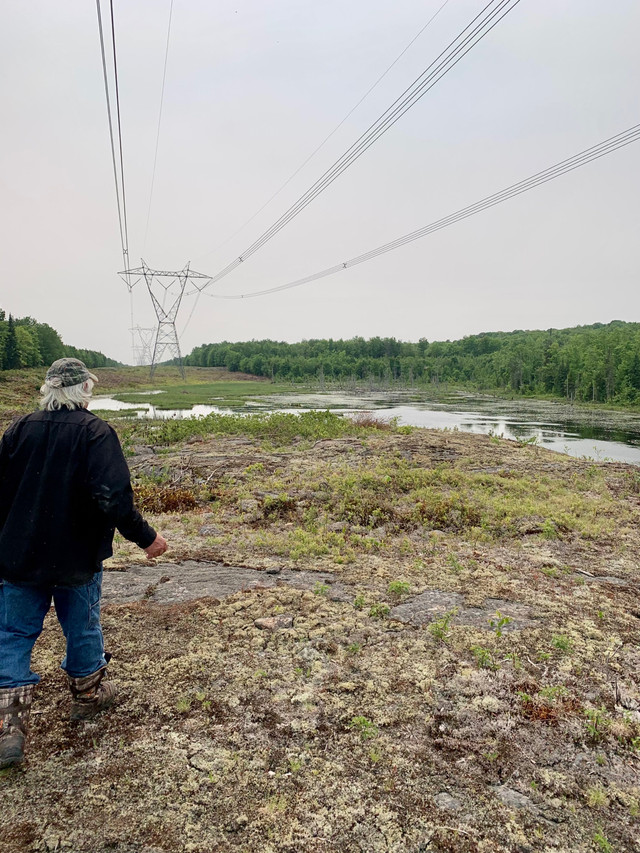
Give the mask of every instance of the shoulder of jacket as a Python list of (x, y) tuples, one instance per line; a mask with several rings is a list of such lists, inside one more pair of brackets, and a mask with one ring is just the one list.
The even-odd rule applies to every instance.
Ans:
[(37, 418), (33, 417), (39, 414), (38, 410), (37, 412), (30, 413), (14, 418), (14, 419), (7, 428), (4, 435), (9, 436), (23, 425), (28, 422)]
[(108, 434), (113, 435), (118, 435), (112, 426), (102, 419), (88, 410), (84, 410), (82, 422), (84, 426), (86, 426), (92, 434), (99, 435), (104, 435)]

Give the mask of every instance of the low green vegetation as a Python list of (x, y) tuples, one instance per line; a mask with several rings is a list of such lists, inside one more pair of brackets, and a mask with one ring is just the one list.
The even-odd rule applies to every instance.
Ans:
[[(202, 418), (159, 421), (137, 421), (122, 428), (121, 432), (123, 440), (127, 445), (144, 444), (155, 446), (169, 445), (196, 437), (235, 435), (251, 436), (273, 446), (284, 447), (298, 440), (313, 441), (358, 435), (365, 436), (377, 430), (379, 426), (362, 425), (350, 419), (341, 417), (328, 411), (311, 411), (298, 414), (281, 412), (252, 414), (247, 416), (213, 413)], [(399, 428), (406, 431), (410, 428)]]
[(211, 404), (222, 408), (240, 405), (246, 400), (267, 394), (271, 395), (291, 391), (291, 386), (273, 384), (267, 381), (232, 381), (202, 382), (176, 382), (175, 384), (158, 386), (150, 385), (150, 389), (162, 391), (151, 396), (142, 389), (118, 392), (113, 395), (118, 400), (129, 403), (152, 403), (156, 408), (165, 409), (187, 408), (199, 404)]

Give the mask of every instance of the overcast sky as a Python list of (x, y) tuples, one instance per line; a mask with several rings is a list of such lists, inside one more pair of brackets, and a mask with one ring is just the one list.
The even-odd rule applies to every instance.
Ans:
[[(374, 121), (485, 5), (486, 0), (451, 0), (376, 88), (290, 184), (247, 226), (239, 230), (339, 123), (442, 4), (443, 0), (325, 0), (321, 3), (304, 0), (175, 0), (153, 202), (145, 240), (170, 1), (115, 0), (131, 263), (166, 269), (192, 268), (213, 275), (247, 247)], [(475, 49), (319, 198), (258, 253), (211, 290), (220, 293), (241, 293), (282, 284), (350, 258), (416, 229), (640, 122), (639, 2), (631, 0), (523, 0)], [(292, 341), (313, 337), (392, 336), (406, 340), (455, 338), (484, 331), (561, 327), (639, 317), (640, 142), (554, 182), (387, 255), (311, 285), (258, 299), (226, 302), (202, 296), (181, 340), (184, 353), (203, 342), (268, 338)], [(3, 0), (0, 42), (2, 288), (0, 308), (52, 324), (69, 344), (98, 349), (120, 360), (131, 361), (129, 295), (117, 272), (122, 268), (95, 4), (86, 0)], [(155, 314), (141, 284), (134, 290), (134, 324), (152, 326)], [(187, 297), (177, 324), (181, 333), (194, 303)]]

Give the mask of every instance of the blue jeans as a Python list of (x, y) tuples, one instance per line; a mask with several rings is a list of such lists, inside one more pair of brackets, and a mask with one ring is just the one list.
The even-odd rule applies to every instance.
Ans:
[(31, 670), (31, 655), (33, 647), (42, 630), (44, 621), (53, 600), (57, 616), (67, 641), (66, 654), (61, 666), (70, 677), (79, 678), (92, 674), (106, 665), (103, 638), (100, 622), (100, 606), (102, 571), (98, 571), (88, 584), (80, 586), (29, 587), (16, 585), (0, 580), (0, 688), (10, 688), (39, 683), (40, 677)]

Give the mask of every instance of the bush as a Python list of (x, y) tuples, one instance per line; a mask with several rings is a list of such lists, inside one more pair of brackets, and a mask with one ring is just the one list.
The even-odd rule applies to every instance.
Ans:
[(198, 502), (193, 492), (186, 488), (150, 483), (133, 485), (135, 503), (140, 511), (157, 514), (169, 512), (178, 512), (196, 507)]

